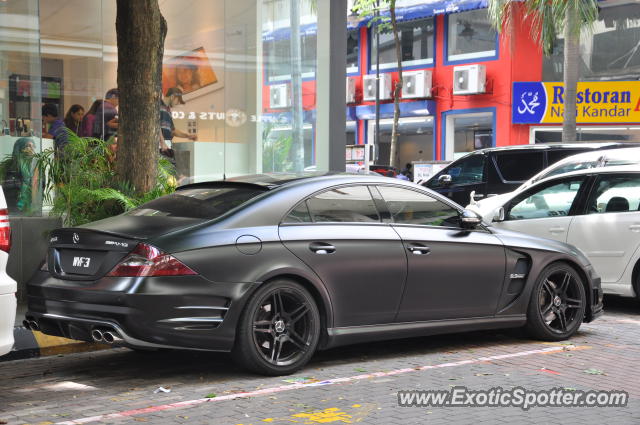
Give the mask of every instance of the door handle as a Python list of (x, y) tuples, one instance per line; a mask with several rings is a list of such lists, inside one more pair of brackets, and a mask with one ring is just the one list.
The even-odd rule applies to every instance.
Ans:
[(430, 247), (424, 246), (415, 245), (411, 245), (407, 247), (408, 252), (409, 251), (415, 255), (426, 255), (430, 253), (431, 252)]
[(629, 225), (629, 229), (634, 232), (640, 232), (640, 226), (639, 224)]
[(549, 232), (552, 233), (561, 233), (565, 232), (566, 229), (563, 227), (551, 227), (553, 228), (549, 228)]
[(334, 253), (336, 249), (333, 245), (323, 242), (314, 242), (309, 245), (309, 249), (313, 252), (317, 254), (329, 254)]

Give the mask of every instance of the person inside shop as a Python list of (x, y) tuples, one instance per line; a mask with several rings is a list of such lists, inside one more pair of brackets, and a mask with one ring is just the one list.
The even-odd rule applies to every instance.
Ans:
[(33, 179), (36, 172), (34, 157), (35, 153), (35, 145), (32, 139), (27, 137), (17, 138), (14, 144), (12, 154), (9, 162), (6, 167), (5, 174), (5, 180), (3, 184), (9, 207), (12, 212), (16, 212), (29, 213), (34, 200), (34, 196), (37, 192), (37, 179)]
[(65, 116), (64, 121), (65, 126), (72, 131), (77, 135), (80, 135), (81, 125), (82, 121), (85, 111), (83, 107), (78, 104), (73, 104), (68, 110)]
[(46, 131), (43, 132), (43, 138), (54, 139), (54, 146), (56, 154), (62, 151), (68, 142), (68, 130), (63, 121), (58, 118), (58, 109), (56, 105), (49, 103), (43, 105), (42, 110), (42, 120), (46, 127)]
[(87, 112), (82, 119), (79, 136), (84, 137), (93, 137), (93, 129), (95, 122), (96, 114), (98, 109), (101, 105), (103, 101), (102, 99), (96, 99), (93, 103)]
[(111, 88), (105, 95), (105, 99), (96, 111), (93, 129), (93, 136), (106, 141), (115, 136), (118, 129), (118, 113), (117, 109), (119, 102), (119, 92), (117, 88)]
[[(174, 137), (185, 138), (192, 141), (197, 141), (197, 134), (189, 134), (175, 128), (172, 116), (172, 108), (178, 105), (184, 105), (185, 103), (182, 98), (183, 92), (179, 87), (173, 87), (168, 89), (165, 95), (161, 101), (160, 110), (160, 121), (163, 141), (167, 141), (172, 142)], [(161, 144), (161, 150), (164, 152), (168, 150), (169, 146), (165, 142)]]

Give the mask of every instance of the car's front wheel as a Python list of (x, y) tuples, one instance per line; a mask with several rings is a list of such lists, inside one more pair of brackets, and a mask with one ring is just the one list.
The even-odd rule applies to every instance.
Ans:
[(586, 297), (582, 278), (573, 267), (565, 263), (556, 263), (548, 266), (544, 269), (538, 278), (532, 292), (528, 308), (526, 330), (535, 338), (552, 341), (557, 341), (569, 338), (576, 333), (583, 320), (586, 306)]
[(249, 370), (266, 375), (285, 375), (297, 371), (309, 361), (316, 349), (320, 338), (321, 322), (318, 308), (311, 294), (302, 286), (294, 281), (282, 279), (267, 283), (256, 291), (247, 303), (239, 322), (236, 341), (232, 354), (234, 359)]

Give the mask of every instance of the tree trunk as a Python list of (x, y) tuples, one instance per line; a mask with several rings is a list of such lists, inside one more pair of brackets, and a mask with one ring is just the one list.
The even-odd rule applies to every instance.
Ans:
[(567, 5), (565, 18), (564, 43), (564, 110), (562, 140), (564, 142), (573, 142), (577, 140), (576, 125), (576, 100), (577, 86), (579, 75), (578, 62), (579, 64), (579, 49), (580, 33), (578, 29), (578, 18), (576, 0), (571, 0)]
[(302, 172), (304, 168), (304, 124), (302, 94), (302, 60), (300, 30), (300, 4), (299, 0), (290, 0), (291, 40), (290, 38), (291, 68), (292, 76), (291, 80), (292, 112), (292, 150), (294, 171), (298, 172)]
[(167, 25), (158, 5), (158, 0), (117, 0), (117, 10), (116, 25), (118, 52), (117, 80), (119, 91), (119, 113), (118, 146), (116, 169), (120, 181), (131, 184), (139, 195), (152, 190), (156, 185), (160, 130), (159, 106), (162, 86), (162, 63)]
[(397, 153), (397, 147), (398, 131), (400, 112), (400, 100), (403, 84), (402, 55), (401, 45), (398, 32), (395, 9), (396, 0), (390, 0), (390, 10), (392, 29), (394, 38), (398, 71), (399, 77), (394, 89), (394, 111), (390, 151), (390, 158), (389, 162), (392, 167), (400, 168), (398, 162)]

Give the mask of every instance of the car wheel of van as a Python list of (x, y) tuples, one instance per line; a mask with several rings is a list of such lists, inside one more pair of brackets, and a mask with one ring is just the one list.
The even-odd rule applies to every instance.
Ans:
[(565, 263), (555, 263), (546, 267), (539, 276), (532, 291), (528, 308), (526, 329), (531, 336), (542, 340), (557, 341), (569, 338), (576, 333), (583, 320), (586, 307), (586, 298), (582, 278), (573, 267)]
[(321, 322), (318, 308), (312, 296), (306, 289), (296, 282), (282, 279), (270, 282), (257, 290), (249, 300), (240, 318), (235, 345), (231, 356), (242, 366), (257, 373), (273, 376), (290, 374), (298, 370), (308, 362), (314, 353), (320, 339)]

